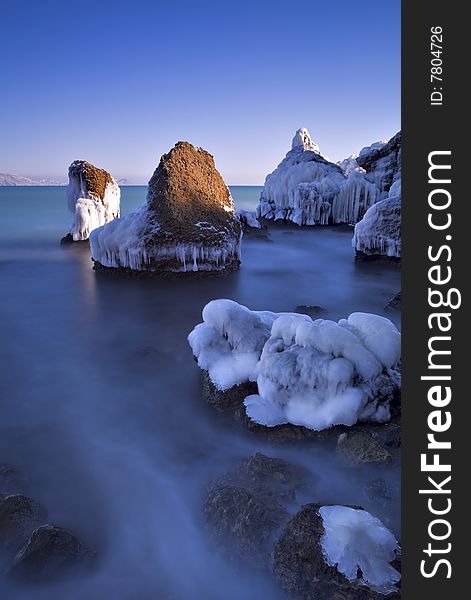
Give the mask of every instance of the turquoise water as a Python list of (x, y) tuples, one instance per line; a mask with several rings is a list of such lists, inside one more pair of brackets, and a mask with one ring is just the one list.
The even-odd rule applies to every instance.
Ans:
[[(0, 243), (9, 240), (26, 238), (30, 240), (57, 238), (58, 232), (67, 233), (71, 223), (71, 217), (67, 211), (65, 187), (0, 187)], [(231, 192), (238, 209), (254, 210), (258, 202), (262, 188), (261, 186), (230, 186)], [(121, 191), (121, 215), (126, 214), (145, 202), (147, 186), (122, 186)]]

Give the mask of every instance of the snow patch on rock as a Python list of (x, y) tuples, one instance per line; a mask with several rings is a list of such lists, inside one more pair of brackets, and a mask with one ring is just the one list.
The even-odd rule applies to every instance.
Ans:
[(319, 513), (323, 521), (324, 533), (321, 539), (321, 546), (327, 564), (334, 567), (350, 581), (358, 581), (358, 569), (362, 570), (359, 583), (367, 586), (373, 590), (384, 595), (397, 591), (396, 584), (400, 579), (400, 573), (389, 564), (396, 558), (398, 543), (392, 532), (384, 526), (382, 522), (365, 510), (342, 506), (324, 506), (319, 509)]

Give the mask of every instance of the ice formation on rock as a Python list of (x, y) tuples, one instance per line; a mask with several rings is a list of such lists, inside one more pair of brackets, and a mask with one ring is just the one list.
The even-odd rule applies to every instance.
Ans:
[(295, 313), (278, 313), (253, 311), (230, 300), (214, 300), (203, 309), (203, 322), (195, 327), (188, 339), (200, 367), (208, 372), (210, 379), (218, 389), (223, 390), (247, 381), (257, 381), (258, 394), (247, 396), (244, 402), (247, 414), (253, 421), (269, 427), (289, 423), (320, 431), (335, 424), (354, 425), (358, 420), (387, 421), (390, 417), (389, 403), (396, 395), (399, 376), (395, 369), (400, 357), (400, 334), (392, 322), (381, 316), (363, 313), (354, 313), (338, 322), (322, 319), (312, 320), (309, 316)]
[(358, 154), (353, 154), (348, 157), (336, 163), (342, 170), (345, 175), (348, 176), (350, 172), (356, 169), (360, 168), (357, 162)]
[(116, 181), (107, 171), (98, 168), (84, 160), (77, 160), (70, 165), (68, 173), (69, 181), (66, 191), (69, 211), (73, 214), (74, 220), (70, 231), (64, 240), (77, 241), (87, 240), (93, 230), (119, 217), (120, 213), (120, 189)]
[(170, 152), (162, 157), (158, 166), (149, 182), (146, 204), (129, 214), (95, 230), (90, 238), (92, 254), (96, 267), (122, 268), (136, 271), (159, 272), (179, 272), (228, 271), (237, 268), (240, 262), (241, 225), (235, 214), (234, 203), (228, 188), (215, 166), (213, 157), (209, 153), (186, 142), (178, 142)]
[[(396, 584), (400, 579), (400, 574), (390, 563), (395, 560), (398, 543), (392, 532), (384, 526), (382, 522), (365, 510), (352, 508), (347, 506), (334, 506), (321, 506), (319, 513), (323, 521), (324, 533), (321, 539), (321, 546), (327, 564), (334, 567), (350, 581), (357, 581), (375, 591), (385, 595), (397, 591)], [(361, 569), (361, 579), (358, 581), (358, 574)]]
[(348, 177), (344, 172), (342, 166), (330, 162), (321, 154), (318, 146), (311, 139), (307, 129), (301, 129), (296, 133), (291, 150), (273, 173), (267, 175), (257, 211), (257, 217), (276, 220), (288, 220), (300, 225), (325, 225), (335, 223), (355, 223), (378, 198), (376, 186), (366, 179), (358, 168), (348, 170)]
[(387, 197), (393, 184), (401, 179), (401, 132), (399, 132), (386, 143), (379, 142), (367, 148), (364, 148), (356, 160), (358, 164), (365, 172), (365, 178), (376, 185), (379, 191), (378, 201)]
[(352, 244), (357, 253), (357, 260), (382, 257), (401, 258), (401, 181), (397, 179), (390, 189), (388, 197), (370, 207), (360, 222), (356, 223)]
[(254, 229), (260, 229), (261, 225), (256, 216), (254, 212), (249, 211), (241, 209), (241, 210), (237, 211), (237, 215), (243, 227), (243, 228)]
[(357, 160), (358, 164), (365, 170), (365, 177), (379, 189), (379, 201), (368, 209), (362, 219), (356, 224), (352, 244), (356, 251), (357, 260), (386, 257), (397, 259), (401, 257), (401, 131), (388, 141), (390, 142), (376, 144), (369, 148), (363, 149)]

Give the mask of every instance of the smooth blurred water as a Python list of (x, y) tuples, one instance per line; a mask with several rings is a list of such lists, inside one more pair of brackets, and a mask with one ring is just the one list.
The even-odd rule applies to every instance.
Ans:
[[(29, 493), (48, 508), (51, 521), (74, 531), (102, 557), (98, 572), (82, 580), (42, 587), (14, 587), (0, 580), (0, 597), (50, 600), (94, 598), (132, 599), (165, 598), (163, 590), (170, 590), (176, 600), (254, 600), (258, 598), (282, 599), (269, 577), (238, 569), (217, 557), (202, 524), (201, 507), (207, 482), (232, 466), (235, 460), (259, 450), (273, 456), (285, 456), (310, 469), (318, 501), (363, 505), (388, 523), (399, 534), (399, 493), (385, 509), (371, 504), (362, 491), (370, 479), (381, 476), (397, 490), (399, 479), (399, 464), (380, 472), (370, 468), (348, 469), (339, 465), (327, 447), (274, 447), (222, 421), (206, 406), (201, 393), (201, 379), (185, 337), (201, 319), (201, 309), (211, 298), (231, 298), (254, 309), (291, 310), (302, 303), (325, 307), (328, 317), (337, 319), (359, 309), (384, 314), (383, 306), (400, 289), (399, 269), (382, 265), (356, 265), (351, 245), (352, 229), (336, 227), (303, 228), (274, 226), (268, 240), (246, 237), (243, 242), (241, 269), (232, 275), (217, 279), (159, 280), (120, 279), (93, 272), (87, 243), (62, 247), (58, 243), (69, 227), (64, 188), (0, 188), (0, 461), (21, 468), (29, 480)], [(122, 203), (123, 215), (145, 200), (145, 187), (124, 187)], [(233, 188), (232, 192), (238, 205), (254, 209), (261, 188)], [(387, 315), (399, 321), (398, 312)]]

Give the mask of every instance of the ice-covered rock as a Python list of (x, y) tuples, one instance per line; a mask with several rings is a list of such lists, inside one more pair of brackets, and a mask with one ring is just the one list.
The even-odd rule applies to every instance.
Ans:
[(253, 212), (241, 209), (237, 213), (239, 219), (244, 229), (261, 229), (261, 224), (257, 218), (255, 212)]
[(308, 130), (305, 128), (299, 128), (296, 132), (293, 138), (292, 143), (292, 150), (297, 149), (300, 147), (304, 150), (310, 150), (321, 154), (319, 146), (313, 141)]
[(214, 300), (203, 309), (203, 322), (195, 327), (188, 339), (200, 368), (206, 371), (215, 389), (224, 390), (252, 381), (257, 383), (258, 393), (247, 396), (244, 401), (246, 412), (252, 421), (269, 428), (288, 423), (319, 431), (339, 424), (352, 425), (360, 421), (384, 422), (390, 419), (390, 404), (397, 396), (400, 377), (395, 368), (400, 358), (400, 334), (391, 321), (381, 316), (363, 313), (354, 313), (338, 322), (320, 319), (313, 321), (309, 316), (295, 313), (275, 313), (263, 311), (253, 311), (230, 300)]
[(384, 526), (381, 521), (366, 511), (345, 506), (323, 506), (318, 510), (323, 522), (324, 533), (321, 539), (321, 545), (326, 562), (334, 567), (350, 581), (357, 581), (359, 569), (361, 573), (360, 583), (367, 586), (377, 592), (387, 594), (397, 591), (396, 583), (400, 580), (400, 574), (390, 563), (395, 560), (398, 543), (391, 531)]
[(107, 171), (98, 168), (84, 160), (77, 160), (70, 165), (68, 173), (69, 181), (66, 189), (68, 208), (74, 219), (70, 232), (63, 240), (64, 242), (87, 240), (93, 230), (119, 217), (120, 213), (120, 189), (116, 181)]
[(184, 272), (230, 271), (239, 267), (240, 259), (241, 225), (235, 214), (234, 203), (228, 188), (215, 166), (213, 157), (205, 150), (193, 146), (187, 142), (178, 142), (168, 154), (163, 155), (158, 166), (149, 182), (146, 204), (129, 214), (95, 230), (90, 239), (92, 255), (96, 267), (104, 267), (142, 272)]
[(393, 184), (401, 179), (401, 132), (399, 132), (387, 142), (379, 142), (369, 147), (362, 150), (356, 160), (358, 164), (365, 172), (365, 178), (376, 185), (379, 190), (378, 201), (387, 197)]
[(399, 179), (392, 186), (388, 197), (370, 207), (360, 222), (356, 223), (352, 244), (356, 251), (356, 260), (399, 259), (401, 255), (401, 188)]
[(257, 210), (257, 216), (266, 219), (291, 221), (299, 225), (325, 225), (335, 223), (356, 223), (377, 199), (377, 187), (364, 177), (361, 169), (357, 165), (346, 174), (342, 167), (329, 161), (321, 154), (318, 146), (312, 140), (306, 129), (301, 129), (296, 133), (291, 149), (275, 171), (267, 176)]
[(401, 257), (401, 131), (386, 143), (375, 148), (364, 149), (357, 160), (359, 164), (365, 171), (365, 177), (379, 189), (379, 201), (368, 209), (362, 219), (356, 224), (352, 244), (356, 251), (356, 260), (378, 260), (389, 259), (396, 260)]
[(356, 169), (360, 169), (356, 159), (358, 158), (358, 154), (353, 154), (348, 157), (342, 160), (337, 162), (337, 165), (342, 169), (343, 173), (347, 176), (352, 171)]
[(400, 573), (396, 570), (399, 546), (394, 534), (386, 528), (380, 520), (361, 508), (335, 505), (306, 504), (288, 522), (275, 545), (272, 556), (272, 571), (283, 588), (291, 597), (302, 600), (325, 600), (338, 597), (344, 600), (380, 600), (386, 596), (391, 599), (400, 597), (396, 585), (400, 579)]

